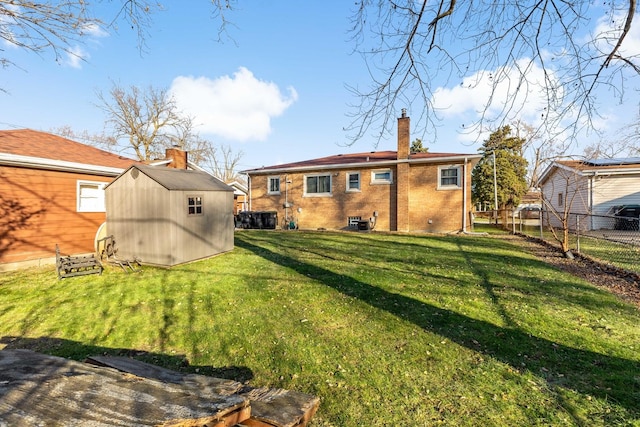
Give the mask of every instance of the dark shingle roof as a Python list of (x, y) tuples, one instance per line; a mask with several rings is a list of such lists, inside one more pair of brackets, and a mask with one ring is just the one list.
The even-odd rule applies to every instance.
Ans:
[[(330, 167), (338, 167), (342, 165), (347, 165), (362, 164), (382, 162), (392, 162), (397, 161), (397, 151), (373, 151), (371, 152), (333, 155), (325, 157), (302, 161), (284, 164), (263, 167), (244, 171), (250, 173), (267, 172), (271, 170), (292, 169), (300, 169)], [(409, 158), (410, 161), (415, 160), (432, 160), (445, 159), (454, 157), (458, 158), (462, 158), (466, 156), (480, 156), (476, 154), (444, 153), (427, 153), (412, 153)]]
[(184, 191), (234, 191), (233, 187), (229, 186), (218, 179), (207, 173), (193, 170), (168, 168), (163, 166), (156, 166), (136, 165), (131, 168), (136, 168), (162, 186), (169, 190)]

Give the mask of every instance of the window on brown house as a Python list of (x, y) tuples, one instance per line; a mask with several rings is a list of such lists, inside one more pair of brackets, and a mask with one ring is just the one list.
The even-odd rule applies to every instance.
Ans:
[(268, 177), (268, 194), (280, 194), (280, 177)]
[(351, 173), (347, 173), (347, 189), (346, 187), (347, 192), (355, 192), (360, 191), (360, 173), (358, 172), (349, 172)]
[(456, 165), (454, 166), (442, 166), (438, 168), (439, 179), (438, 182), (438, 189), (457, 189), (461, 187), (461, 167)]
[(305, 176), (305, 186), (304, 190), (306, 196), (326, 196), (331, 195), (331, 175), (327, 174), (320, 175), (309, 175)]
[(371, 184), (391, 184), (393, 181), (393, 175), (391, 169), (386, 169), (384, 170), (376, 170), (371, 172)]

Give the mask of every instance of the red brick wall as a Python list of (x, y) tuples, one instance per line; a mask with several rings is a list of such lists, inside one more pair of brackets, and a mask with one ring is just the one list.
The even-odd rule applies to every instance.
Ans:
[(171, 168), (182, 169), (187, 169), (188, 157), (188, 153), (178, 148), (167, 148), (165, 151), (165, 157), (172, 160), (171, 163), (167, 164), (167, 167)]

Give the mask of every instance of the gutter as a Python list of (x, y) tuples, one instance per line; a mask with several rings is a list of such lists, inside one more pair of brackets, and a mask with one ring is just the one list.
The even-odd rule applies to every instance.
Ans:
[(455, 161), (460, 162), (475, 158), (482, 158), (481, 154), (476, 156), (451, 156), (427, 159), (404, 159), (396, 160), (374, 161), (370, 162), (366, 161), (338, 164), (330, 164), (324, 165), (318, 164), (307, 166), (272, 168), (268, 168), (254, 169), (241, 171), (241, 173), (258, 175), (265, 174), (269, 174), (287, 172), (299, 172), (325, 170), (349, 169), (373, 166), (373, 167), (382, 166), (393, 166), (402, 163), (420, 164), (425, 163), (439, 163)]
[(111, 167), (72, 162), (27, 156), (9, 154), (5, 153), (0, 153), (0, 165), (32, 168), (39, 169), (90, 174), (105, 176), (117, 176), (127, 168)]

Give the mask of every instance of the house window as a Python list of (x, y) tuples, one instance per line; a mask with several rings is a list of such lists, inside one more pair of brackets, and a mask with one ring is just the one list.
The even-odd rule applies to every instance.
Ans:
[(316, 196), (324, 196), (331, 195), (331, 175), (327, 174), (322, 175), (309, 175), (305, 176), (305, 195)]
[(347, 180), (346, 187), (346, 191), (349, 192), (355, 192), (360, 191), (360, 174), (361, 173), (357, 172), (346, 173)]
[(280, 177), (268, 177), (268, 194), (280, 194)]
[(438, 189), (457, 189), (461, 187), (461, 166), (443, 166), (438, 168), (439, 179), (438, 180)]
[(563, 193), (558, 193), (558, 206), (561, 207), (563, 206), (564, 198)]
[(371, 184), (392, 184), (392, 172), (389, 168), (385, 170), (376, 170), (371, 172)]
[(105, 212), (105, 194), (104, 189), (107, 184), (102, 182), (82, 181), (77, 181), (77, 212)]
[(347, 226), (350, 228), (357, 228), (359, 220), (360, 221), (361, 221), (361, 217), (359, 216), (351, 216), (349, 217), (348, 218), (348, 222)]
[(203, 213), (202, 198), (201, 196), (188, 196), (187, 198), (188, 214), (189, 216), (198, 215), (202, 215)]

